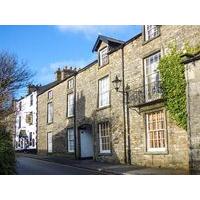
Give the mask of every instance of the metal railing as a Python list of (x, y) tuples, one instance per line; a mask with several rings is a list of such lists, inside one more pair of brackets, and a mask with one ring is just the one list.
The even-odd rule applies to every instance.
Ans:
[(160, 81), (156, 81), (145, 85), (141, 87), (136, 89), (137, 90), (130, 91), (129, 97), (129, 101), (130, 105), (135, 106), (137, 106), (150, 102), (160, 99), (162, 99), (162, 94), (161, 83)]

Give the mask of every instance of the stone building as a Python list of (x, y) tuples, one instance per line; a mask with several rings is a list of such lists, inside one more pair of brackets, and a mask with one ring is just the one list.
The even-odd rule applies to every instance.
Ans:
[(189, 57), (188, 57), (184, 60), (185, 66), (185, 73), (187, 84), (187, 99), (188, 127), (189, 148), (189, 152), (190, 168), (192, 173), (199, 173), (200, 167), (200, 115), (200, 104), (199, 106), (200, 98), (200, 54), (196, 54), (196, 55)]
[[(60, 78), (38, 96), (38, 122), (39, 144), (38, 148), (40, 152), (66, 153), (77, 156), (75, 158), (86, 158), (91, 157), (96, 160), (134, 164), (144, 166), (165, 167), (183, 169), (189, 170), (188, 136), (186, 131), (178, 127), (169, 117), (169, 115), (165, 108), (160, 87), (160, 77), (158, 69), (157, 69), (160, 57), (166, 53), (170, 44), (174, 41), (181, 49), (186, 41), (193, 45), (200, 42), (200, 26), (160, 26), (148, 25), (143, 28), (143, 32), (135, 36), (126, 42), (103, 36), (99, 36), (93, 48), (93, 52), (97, 53), (97, 59), (82, 69), (67, 76), (57, 73)], [(69, 82), (73, 79), (73, 89), (68, 89)], [(74, 111), (72, 116), (67, 116), (67, 110), (72, 110)], [(48, 116), (52, 116), (51, 123), (47, 123)], [(48, 95), (53, 96), (49, 99)], [(69, 97), (70, 93), (74, 94)]]
[(74, 132), (72, 128), (74, 127), (74, 97), (75, 83), (75, 79), (73, 75), (76, 74), (76, 70), (65, 68), (61, 71), (59, 68), (56, 73), (56, 80), (49, 84), (42, 87), (38, 94), (38, 153), (42, 154), (51, 153), (63, 154), (64, 153), (70, 156), (74, 156)]

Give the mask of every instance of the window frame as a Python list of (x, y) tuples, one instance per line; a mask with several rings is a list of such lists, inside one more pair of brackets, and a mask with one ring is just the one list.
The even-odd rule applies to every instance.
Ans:
[[(110, 80), (109, 75), (107, 75), (98, 80), (98, 108), (102, 108), (110, 106)], [(106, 104), (101, 105), (103, 104), (101, 104), (102, 98), (102, 94), (103, 92), (101, 92), (102, 85), (101, 87), (100, 82), (104, 80), (105, 79), (107, 79), (108, 83), (107, 81), (108, 85), (108, 89), (105, 93), (104, 91), (104, 94), (107, 93), (108, 97), (108, 103)]]
[[(163, 109), (161, 108), (162, 109), (152, 110), (150, 111), (145, 113), (144, 115), (145, 123), (145, 133), (146, 143), (145, 147), (147, 155), (148, 154), (167, 154), (168, 152), (168, 140), (167, 123), (167, 119), (166, 112), (164, 108)], [(164, 117), (163, 121), (164, 125), (164, 129), (162, 129), (164, 132), (164, 144), (165, 146), (161, 148), (162, 147), (158, 147), (154, 148), (150, 147), (150, 138), (149, 140), (150, 136), (149, 136), (150, 134), (148, 128), (149, 128), (148, 125), (148, 115), (155, 113), (160, 113), (158, 112), (163, 112), (163, 117)], [(159, 131), (159, 129), (155, 129), (152, 131), (157, 132)], [(158, 138), (158, 133), (157, 136)], [(157, 124), (157, 121), (156, 122)], [(160, 130), (161, 132), (161, 129)]]
[[(98, 54), (99, 60), (99, 66), (100, 68), (105, 66), (109, 63), (109, 59), (108, 50), (109, 52), (108, 46), (103, 47), (102, 49), (100, 49)], [(105, 63), (103, 63), (103, 56), (102, 58), (103, 54), (104, 51), (108, 51), (106, 52), (107, 62)]]
[[(110, 122), (108, 121), (104, 121), (100, 122), (96, 125), (98, 125), (98, 129), (99, 143), (99, 150), (100, 154), (110, 154), (112, 153), (111, 142), (111, 133)], [(103, 137), (108, 139), (108, 142), (103, 144), (106, 145), (104, 144), (109, 145), (109, 149), (104, 150), (102, 144), (102, 126), (104, 123), (104, 128), (105, 132), (104, 134), (107, 132), (108, 135), (105, 136), (105, 135)], [(106, 132), (105, 127), (107, 125), (108, 130)], [(101, 130), (100, 128), (101, 126)]]
[[(158, 37), (159, 35), (160, 37), (160, 29), (158, 25), (144, 25), (144, 41), (145, 43), (150, 41)], [(153, 31), (153, 36), (151, 36), (147, 33), (151, 31), (152, 31)], [(155, 26), (153, 28), (149, 29), (148, 30), (148, 26)], [(155, 29), (157, 30), (154, 30)]]
[(35, 144), (35, 138), (33, 138), (32, 141), (32, 147), (35, 147), (36, 142)]
[(31, 94), (30, 97), (30, 106), (34, 105), (33, 104), (33, 94)]
[[(47, 105), (47, 124), (49, 124), (53, 123), (53, 118), (54, 112), (53, 106), (53, 102), (48, 102)], [(52, 105), (52, 115), (51, 119), (52, 119), (50, 122), (49, 120), (49, 111), (50, 113), (49, 109), (49, 105)]]
[(33, 146), (32, 143), (33, 137), (33, 133), (31, 132), (29, 132), (29, 146)]
[[(48, 92), (47, 96), (48, 100), (54, 99), (53, 98), (53, 91), (51, 90), (49, 91)], [(50, 96), (50, 94), (51, 94), (51, 95)]]
[[(74, 78), (72, 78), (68, 80), (67, 83), (67, 89), (72, 90), (70, 89), (74, 89)], [(72, 82), (72, 86), (70, 88), (70, 82)]]
[[(74, 105), (75, 101), (74, 103), (75, 96), (74, 95), (75, 95), (72, 91), (72, 93), (67, 94), (67, 116), (68, 118), (73, 117), (74, 117), (74, 109), (75, 103)], [(73, 96), (72, 100), (73, 104), (70, 104), (70, 103), (69, 99), (70, 100), (69, 96), (72, 95), (73, 95)], [(73, 111), (73, 112), (70, 116), (70, 111), (69, 113), (70, 109), (70, 105), (71, 107), (73, 105), (72, 109)]]
[(22, 128), (21, 127), (21, 124), (22, 118), (20, 115), (18, 119), (19, 120), (18, 125), (18, 129)]
[[(53, 153), (53, 133), (54, 132), (50, 131), (48, 132), (47, 133), (47, 152), (48, 154)], [(51, 135), (51, 151), (48, 150), (50, 150), (49, 147), (49, 135)]]
[(19, 104), (19, 111), (22, 111), (22, 101), (20, 101)]
[[(153, 52), (147, 56), (146, 55), (143, 59), (143, 63), (144, 77), (144, 90), (145, 98), (145, 102), (150, 102), (158, 99), (160, 97), (156, 98), (151, 98), (151, 100), (148, 96), (148, 91), (149, 93), (148, 86), (148, 85), (153, 83), (157, 81), (151, 82), (148, 81), (148, 77), (152, 76), (153, 75), (157, 76), (157, 74), (159, 78), (158, 83), (161, 81), (160, 73), (158, 67), (161, 57), (161, 50), (156, 50), (158, 51)], [(156, 72), (147, 73), (147, 59), (151, 60), (151, 57), (155, 57), (158, 53), (159, 54), (158, 57), (158, 62), (155, 64), (157, 65), (156, 68)], [(150, 63), (149, 67), (153, 66)], [(152, 68), (151, 71), (153, 71)], [(157, 94), (159, 94), (158, 92)]]
[[(70, 153), (74, 153), (75, 151), (75, 133), (74, 128), (67, 128), (67, 151)], [(73, 136), (73, 139), (70, 139), (70, 135), (72, 132)], [(69, 142), (73, 142), (73, 149), (71, 149), (71, 143)], [(71, 133), (69, 132), (72, 131)]]
[(26, 123), (29, 125), (33, 125), (33, 112), (31, 111), (32, 112), (26, 113)]

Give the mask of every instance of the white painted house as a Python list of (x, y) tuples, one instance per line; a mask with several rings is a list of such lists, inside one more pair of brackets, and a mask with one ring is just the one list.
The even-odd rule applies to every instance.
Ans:
[(28, 95), (16, 101), (16, 122), (15, 126), (16, 126), (15, 146), (15, 150), (18, 151), (28, 151), (32, 152), (36, 151), (37, 147), (37, 91), (39, 87), (38, 86), (30, 85), (28, 88)]

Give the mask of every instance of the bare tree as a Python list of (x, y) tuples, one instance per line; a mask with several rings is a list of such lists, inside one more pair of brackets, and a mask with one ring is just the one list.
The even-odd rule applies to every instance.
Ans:
[(20, 89), (24, 87), (30, 83), (30, 79), (31, 75), (30, 71), (29, 71), (26, 63), (18, 60), (17, 56), (16, 56), (5, 51), (1, 51), (0, 54), (0, 121), (4, 118), (10, 106), (15, 93)]

